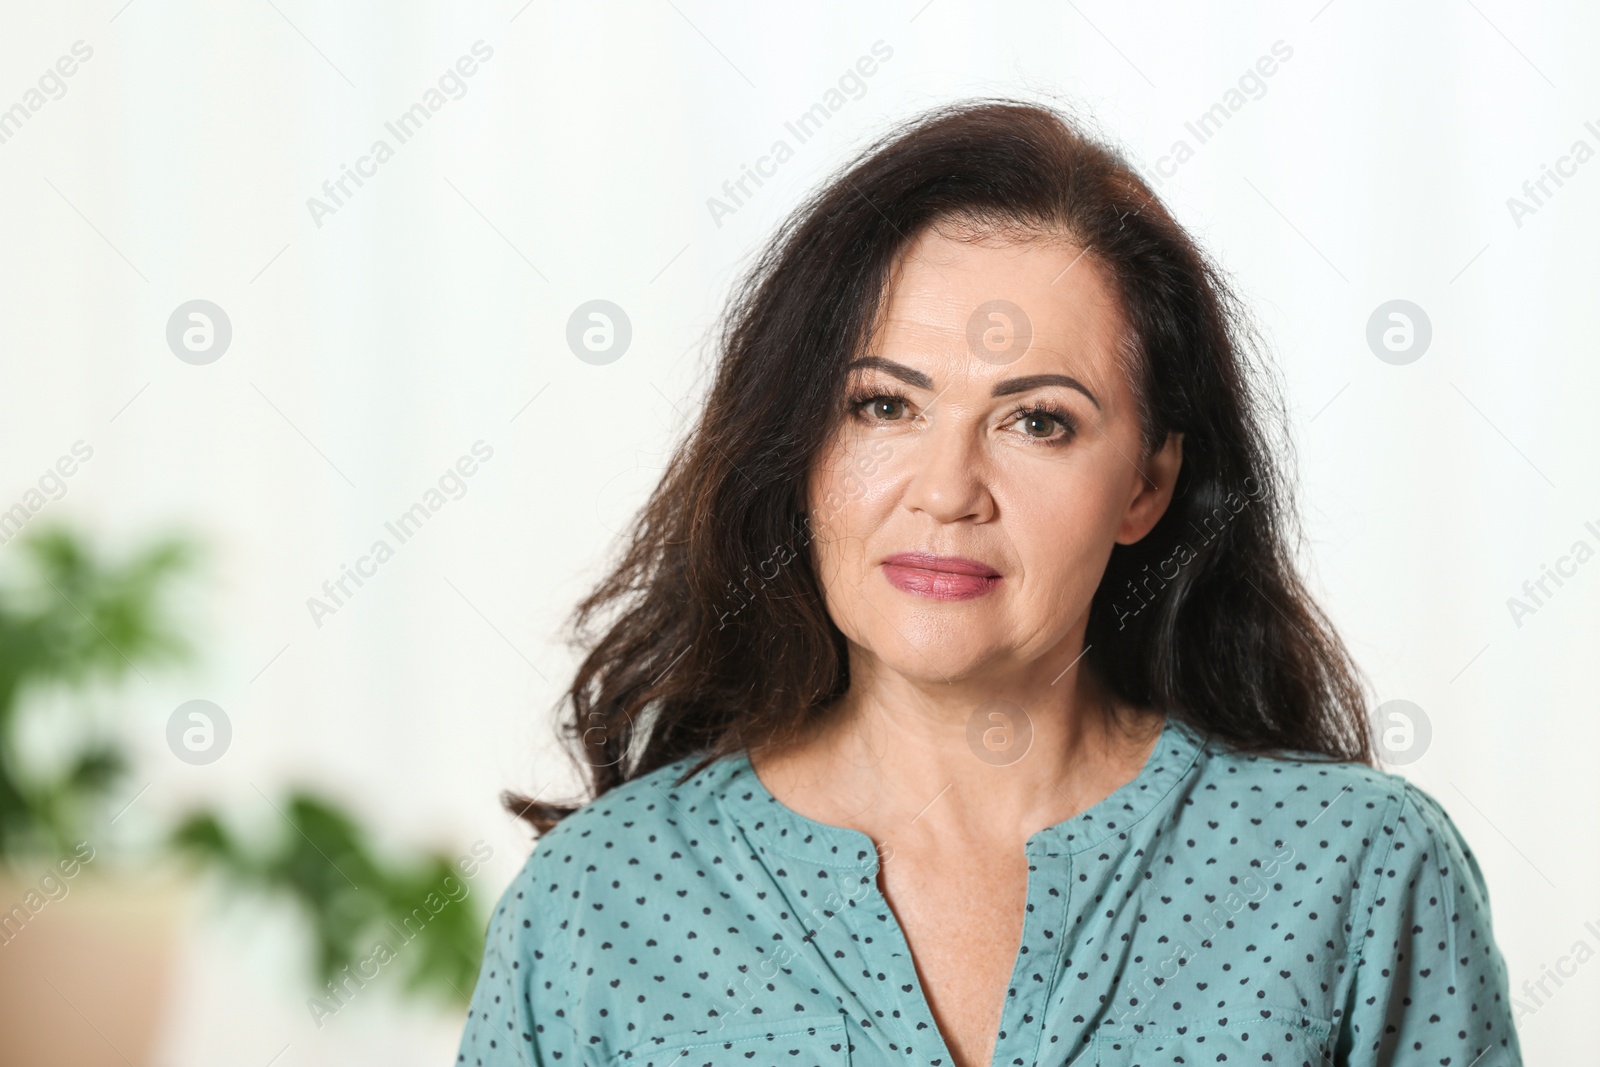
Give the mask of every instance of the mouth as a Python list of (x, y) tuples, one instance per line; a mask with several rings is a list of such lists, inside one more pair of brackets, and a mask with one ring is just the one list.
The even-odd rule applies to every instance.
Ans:
[(1001, 575), (992, 567), (979, 561), (961, 557), (939, 556), (922, 553), (899, 553), (885, 558), (881, 564), (886, 579), (898, 589), (909, 594), (936, 600), (963, 600), (982, 596), (992, 591), (1001, 581)]

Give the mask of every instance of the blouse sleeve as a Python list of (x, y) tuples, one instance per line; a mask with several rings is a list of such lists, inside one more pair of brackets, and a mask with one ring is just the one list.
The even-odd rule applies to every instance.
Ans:
[(1488, 889), (1478, 863), (1456, 825), (1431, 795), (1407, 780), (1385, 859), (1378, 868), (1370, 922), (1355, 970), (1338, 1063), (1352, 1067), (1432, 1067), (1442, 1064), (1477, 1067), (1521, 1067), (1522, 1057), (1512, 1011), (1507, 968), (1493, 936)]
[(584, 1060), (564, 1009), (561, 984), (553, 957), (539, 946), (541, 916), (535, 915), (534, 862), (531, 858), (499, 899), (487, 930), (484, 956), (459, 1047), (457, 1064), (466, 1067), (583, 1067)]

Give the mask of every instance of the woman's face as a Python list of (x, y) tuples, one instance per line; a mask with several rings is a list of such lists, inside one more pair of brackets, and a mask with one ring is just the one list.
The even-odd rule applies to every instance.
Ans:
[(1122, 321), (1112, 286), (1097, 261), (1059, 239), (961, 241), (930, 228), (912, 243), (896, 268), (881, 330), (848, 372), (846, 414), (814, 470), (809, 485), (814, 559), (832, 618), (852, 644), (852, 661), (929, 682), (1014, 677), (1019, 670), (1056, 677), (1079, 652), (1087, 611), (1114, 544), (1139, 541), (1156, 522), (1169, 501), (1181, 459), (1181, 435), (1172, 435), (1155, 456), (1142, 456), (1135, 398), (1117, 357)]

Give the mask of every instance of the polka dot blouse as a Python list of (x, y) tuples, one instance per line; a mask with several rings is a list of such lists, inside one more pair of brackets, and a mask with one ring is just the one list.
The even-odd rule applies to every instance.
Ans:
[[(1520, 1067), (1505, 964), (1494, 940), (1486, 882), (1462, 835), (1434, 797), (1397, 775), (1353, 764), (1322, 764), (1228, 753), (1173, 717), (1140, 774), (1098, 804), (1029, 838), (1026, 918), (991, 1061), (995, 1067), (1259, 1064), (1407, 1067)], [(829, 1065), (954, 1067), (917, 978), (906, 940), (877, 885), (880, 855), (866, 834), (810, 820), (776, 801), (739, 755), (720, 760), (679, 786), (688, 760), (634, 780), (569, 816), (543, 838), (496, 906), (458, 1060), (473, 1067), (821, 1067)]]

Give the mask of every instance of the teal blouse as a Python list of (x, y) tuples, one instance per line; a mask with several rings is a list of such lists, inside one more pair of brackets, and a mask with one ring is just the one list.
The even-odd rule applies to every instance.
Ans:
[[(1522, 1063), (1504, 960), (1493, 938), (1486, 881), (1459, 830), (1432, 796), (1398, 775), (1350, 763), (1332, 764), (1233, 754), (1171, 716), (1139, 776), (1087, 810), (1029, 837), (1025, 922), (991, 1061), (996, 1067), (1256, 1064), (1383, 1067), (1513, 1067)], [(880, 853), (865, 833), (812, 821), (776, 801), (742, 755), (717, 761), (680, 786), (687, 759), (613, 789), (545, 834), (493, 913), (458, 1061), (476, 1067), (879, 1067), (954, 1064), (927, 1005), (906, 940), (878, 887)]]

